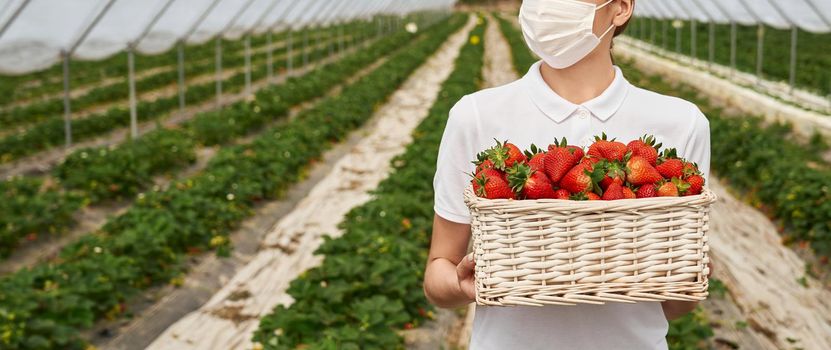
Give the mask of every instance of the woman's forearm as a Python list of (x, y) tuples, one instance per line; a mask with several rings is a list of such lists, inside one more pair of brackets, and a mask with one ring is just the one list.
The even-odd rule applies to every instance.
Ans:
[(453, 308), (465, 305), (471, 302), (468, 298), (462, 291), (460, 287), (456, 271), (457, 265), (445, 258), (436, 258), (428, 263), (425, 273), (424, 291), (426, 296), (431, 303), (442, 308)]

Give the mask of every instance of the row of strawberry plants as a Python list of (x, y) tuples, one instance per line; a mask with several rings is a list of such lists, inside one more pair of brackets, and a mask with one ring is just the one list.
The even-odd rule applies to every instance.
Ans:
[[(201, 113), (185, 124), (182, 128), (157, 130), (113, 148), (107, 147), (86, 148), (75, 151), (53, 170), (53, 174), (65, 191), (61, 192), (56, 186), (49, 187), (47, 191), (27, 191), (31, 186), (32, 179), (14, 179), (5, 183), (8, 193), (15, 196), (14, 201), (8, 202), (9, 210), (0, 212), (0, 224), (8, 221), (8, 225), (0, 225), (0, 257), (8, 256), (23, 238), (42, 233), (53, 233), (70, 226), (74, 223), (70, 214), (78, 207), (78, 198), (85, 198), (84, 203), (95, 203), (103, 200), (129, 198), (152, 185), (155, 176), (165, 173), (169, 173), (195, 162), (196, 146), (209, 146), (225, 144), (258, 128), (277, 117), (285, 117), (286, 111), (280, 109), (313, 99), (355, 73), (359, 69), (399, 47), (400, 35), (374, 43), (369, 47), (304, 75), (290, 78), (283, 84), (257, 93), (257, 101), (268, 99), (283, 102), (266, 111), (255, 101), (243, 101), (235, 103), (221, 110)], [(29, 220), (31, 215), (19, 216), (19, 212), (38, 212), (38, 220)], [(46, 208), (39, 207), (36, 203), (44, 203), (46, 198), (53, 204)]]
[(46, 184), (42, 179), (28, 178), (17, 178), (4, 181), (0, 181), (0, 258), (6, 257), (21, 239), (32, 240), (37, 239), (39, 234), (52, 234), (61, 233), (74, 224), (75, 220), (73, 216), (77, 209), (85, 204), (82, 194), (74, 192), (65, 192), (53, 184)]
[[(377, 105), (385, 100), (443, 41), (449, 34), (463, 25), (464, 19), (458, 16), (417, 34), (401, 33), (396, 41), (408, 46), (371, 73), (345, 89), (342, 94), (327, 99), (288, 122), (269, 129), (250, 143), (222, 149), (202, 173), (176, 182), (169, 189), (140, 196), (136, 204), (125, 213), (109, 221), (104, 228), (63, 249), (57, 260), (19, 271), (0, 280), (0, 343), (6, 349), (81, 349), (84, 345), (78, 330), (91, 326), (96, 319), (109, 314), (114, 316), (123, 311), (123, 302), (146, 287), (166, 281), (182, 273), (185, 267), (184, 260), (188, 251), (214, 248), (228, 250), (228, 234), (264, 199), (277, 198), (290, 185), (303, 177), (304, 170), (327, 149), (368, 120)], [(266, 99), (262, 105), (282, 105), (283, 101)]]
[[(706, 341), (713, 336), (712, 330), (700, 308), (693, 312), (683, 317), (670, 322), (670, 327), (667, 336), (667, 341), (671, 349), (697, 349), (701, 343)], [(516, 25), (508, 20), (497, 15), (500, 21), (502, 33), (509, 43), (514, 60), (514, 69), (518, 72), (526, 72), (537, 60), (530, 52), (522, 37), (522, 33), (517, 29)], [(629, 75), (632, 69), (627, 69), (627, 78), (634, 83), (638, 81)], [(713, 154), (714, 160), (716, 155)]]
[(403, 348), (403, 341), (395, 331), (416, 326), (433, 314), (422, 290), (423, 267), (427, 257), (432, 221), (432, 188), (431, 177), (434, 172), (439, 143), (449, 110), (462, 96), (476, 90), (480, 83), (484, 54), (480, 39), (484, 33), (484, 26), (481, 22), (472, 32), (455, 63), (455, 68), (440, 90), (439, 98), (431, 108), (427, 117), (413, 133), (413, 140), (404, 153), (392, 161), (394, 171), (374, 191), (372, 200), (350, 211), (341, 225), (345, 235), (337, 239), (327, 238), (315, 253), (325, 257), (321, 265), (305, 272), (290, 284), (288, 291), (294, 301), (290, 306), (278, 305), (272, 313), (262, 319), (253, 339), (268, 349), (394, 349)]
[[(43, 71), (20, 76), (4, 77), (9, 82), (10, 86), (0, 86), (0, 107), (18, 99), (35, 99), (45, 94), (50, 94), (60, 92), (62, 88), (62, 69), (60, 64)], [(72, 73), (70, 77), (70, 86), (84, 86), (107, 78), (124, 77), (127, 73), (126, 60), (126, 53), (122, 53), (100, 61), (72, 61)], [(174, 49), (165, 53), (154, 55), (137, 55), (135, 69), (137, 73), (144, 70), (169, 66), (175, 66), (178, 52)], [(187, 47), (186, 54), (189, 62), (195, 57), (209, 59), (214, 53), (214, 41), (209, 41), (205, 43)], [(323, 36), (331, 36), (338, 28), (313, 28), (308, 30), (308, 40), (313, 43), (316, 38)], [(243, 40), (227, 40), (223, 39), (222, 47), (228, 52), (234, 52), (243, 50)], [(251, 43), (252, 47), (264, 46), (267, 41), (266, 34), (251, 36)], [(346, 27), (343, 31), (347, 33), (354, 29), (360, 30), (360, 34), (365, 34), (373, 30), (375, 26), (367, 25), (362, 25), (358, 28)], [(284, 31), (273, 34), (272, 38), (274, 42), (285, 40), (289, 33)], [(302, 36), (297, 33), (293, 33), (295, 41), (302, 40)], [(19, 88), (13, 90), (11, 86)]]
[[(64, 108), (62, 97), (56, 97), (51, 99), (35, 102), (0, 112), (0, 128), (16, 127), (35, 123), (49, 118), (60, 119)], [(103, 103), (117, 101), (125, 101), (129, 97), (128, 83), (126, 79), (119, 82), (109, 84), (92, 89), (85, 94), (72, 99), (71, 104), (74, 111), (81, 111)], [(147, 91), (174, 84), (178, 76), (178, 70), (171, 69), (137, 79), (135, 83), (137, 92)], [(210, 73), (216, 68), (212, 58), (213, 52), (208, 55), (198, 56), (190, 55), (185, 70), (185, 76), (192, 77)], [(223, 69), (232, 69), (242, 67), (245, 62), (244, 50), (231, 51), (226, 49), (222, 59)], [(263, 51), (252, 55), (251, 60), (254, 65), (265, 63), (266, 52)], [(274, 55), (282, 55), (287, 51), (285, 46), (272, 51)], [(325, 42), (329, 44), (338, 40), (338, 38), (327, 37)], [(176, 63), (172, 60), (171, 65)]]
[[(696, 58), (705, 61), (709, 60), (709, 50), (710, 32), (709, 23), (697, 23), (695, 28), (696, 40), (692, 42), (693, 25), (688, 21), (679, 21), (681, 36), (677, 36), (672, 20), (655, 20), (647, 18), (635, 18), (627, 33), (631, 36), (671, 51), (690, 56), (694, 45)], [(831, 33), (812, 33), (798, 29), (798, 42), (796, 80), (798, 86), (816, 91), (824, 95), (831, 94), (831, 72), (827, 69), (831, 63)], [(763, 62), (762, 73), (765, 77), (782, 81), (788, 81), (790, 76), (790, 59), (791, 29), (778, 29), (764, 26)], [(757, 70), (757, 35), (759, 28), (755, 26), (736, 25), (736, 66), (739, 70), (755, 74)], [(714, 24), (714, 62), (730, 67), (731, 62), (731, 26), (727, 24)]]
[(686, 85), (671, 85), (659, 76), (648, 76), (636, 69), (628, 62), (620, 62), (629, 79), (658, 92), (674, 95), (693, 101), (704, 111), (710, 121), (712, 144), (712, 168), (727, 185), (743, 194), (752, 203), (780, 224), (788, 240), (808, 241), (819, 255), (831, 256), (831, 186), (831, 165), (822, 158), (827, 149), (824, 138), (816, 134), (809, 144), (799, 142), (790, 125), (778, 123), (766, 123), (762, 117), (748, 115), (728, 116), (719, 108), (712, 106), (707, 98), (700, 95), (698, 91)]
[[(64, 135), (64, 121), (57, 115), (22, 132), (6, 136), (0, 140), (0, 163), (7, 162), (57, 146), (63, 145)], [(124, 107), (113, 107), (105, 112), (94, 114), (72, 122), (72, 132), (73, 140), (80, 141), (101, 135), (106, 132), (129, 125), (129, 110)], [(169, 97), (161, 98), (151, 101), (140, 101), (137, 105), (137, 113), (141, 122), (162, 118), (179, 107), (179, 97), (174, 95)], [(187, 87), (185, 95), (188, 103), (193, 104), (209, 100), (215, 96), (215, 82), (211, 81)], [(224, 92), (236, 92), (244, 87), (245, 79), (245, 72), (239, 72), (234, 75), (223, 80)], [(307, 55), (310, 63), (323, 59), (329, 52), (328, 47), (319, 47)], [(260, 65), (252, 68), (251, 76), (253, 81), (264, 78), (267, 74), (267, 67)], [(283, 60), (274, 63), (276, 69), (283, 69), (287, 65)], [(301, 62), (304, 53), (294, 53), (295, 62)]]

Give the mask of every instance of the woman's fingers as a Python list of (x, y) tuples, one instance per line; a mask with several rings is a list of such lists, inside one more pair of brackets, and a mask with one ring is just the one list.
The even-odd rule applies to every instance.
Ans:
[(457, 266), (457, 274), (460, 281), (467, 278), (472, 277), (474, 272), (475, 267), (475, 263), (473, 259), (473, 252), (464, 257), (462, 260)]
[(475, 298), (474, 274), (475, 268), (475, 262), (473, 258), (473, 254), (472, 253), (463, 258), (462, 260), (457, 266), (457, 273), (460, 289), (472, 302)]

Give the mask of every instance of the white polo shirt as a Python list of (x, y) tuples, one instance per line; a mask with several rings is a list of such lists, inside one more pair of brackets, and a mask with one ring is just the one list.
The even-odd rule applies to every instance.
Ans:
[[(694, 104), (681, 99), (662, 95), (633, 86), (624, 78), (620, 69), (615, 66), (615, 79), (601, 95), (581, 105), (573, 104), (558, 95), (543, 81), (538, 61), (523, 78), (504, 86), (480, 91), (464, 97), (452, 108), (441, 142), (434, 181), (435, 200), (434, 209), (437, 215), (454, 222), (470, 224), (469, 213), (463, 199), (463, 190), (468, 187), (476, 153), (494, 145), (494, 139), (510, 141), (525, 150), (533, 143), (545, 149), (556, 138), (566, 137), (570, 143), (586, 147), (602, 132), (625, 143), (650, 133), (666, 147), (676, 147), (680, 156), (697, 163), (706, 178), (709, 174), (710, 152), (709, 121)], [(477, 307), (470, 349), (478, 350), (529, 349), (667, 349), (665, 338), (668, 326), (659, 303), (611, 304), (604, 305), (553, 306), (541, 307)]]

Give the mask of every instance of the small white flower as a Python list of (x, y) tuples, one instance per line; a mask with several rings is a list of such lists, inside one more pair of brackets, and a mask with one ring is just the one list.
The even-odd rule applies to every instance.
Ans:
[(95, 249), (93, 249), (96, 254), (98, 254), (102, 253), (102, 248), (97, 246), (95, 247), (93, 248)]
[(406, 23), (405, 30), (408, 32), (412, 34), (414, 34), (418, 31), (418, 27), (416, 23), (411, 22), (407, 24)]
[(226, 199), (230, 201), (233, 201), (235, 197), (235, 195), (231, 193), (230, 193), (226, 195)]

